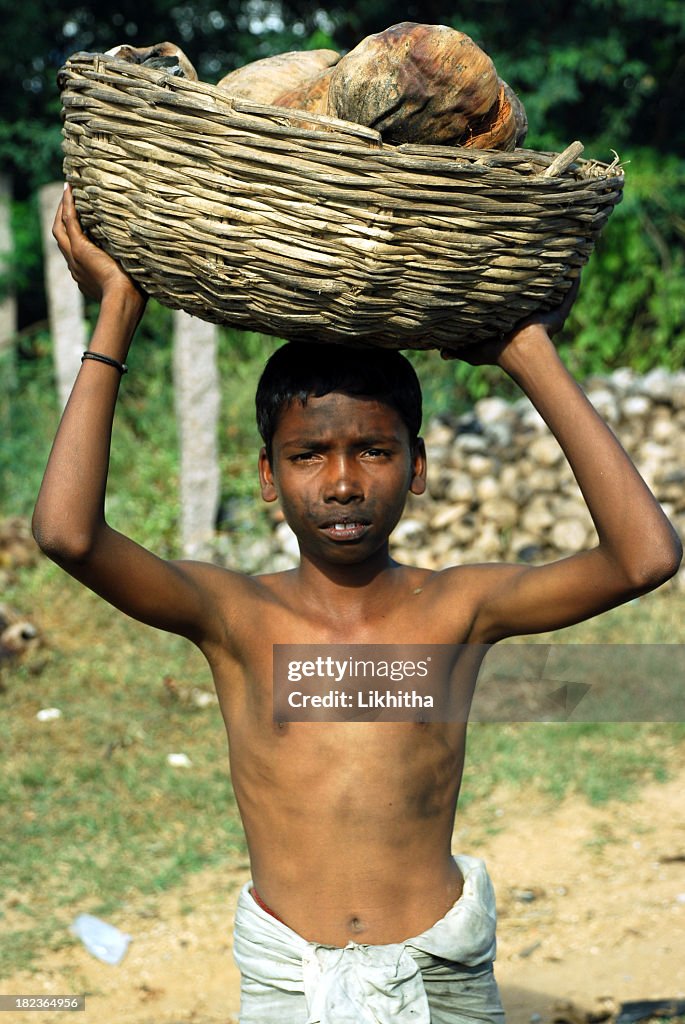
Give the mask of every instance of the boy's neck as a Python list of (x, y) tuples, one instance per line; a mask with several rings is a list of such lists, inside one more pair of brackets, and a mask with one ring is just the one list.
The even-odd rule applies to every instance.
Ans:
[(293, 577), (295, 584), (301, 592), (305, 601), (318, 611), (326, 609), (335, 613), (336, 619), (349, 620), (370, 614), (376, 605), (386, 605), (388, 587), (395, 583), (395, 570), (403, 568), (390, 557), (387, 546), (363, 563), (347, 564), (332, 564), (328, 562), (320, 562), (303, 555)]

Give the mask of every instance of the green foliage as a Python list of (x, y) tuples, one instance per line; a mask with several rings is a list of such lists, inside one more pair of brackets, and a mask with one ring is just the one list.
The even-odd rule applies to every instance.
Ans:
[(33, 323), (42, 317), (44, 306), (42, 291), (42, 278), (43, 268), (41, 230), (38, 206), (38, 194), (34, 193), (31, 197), (25, 200), (12, 202), (10, 210), (12, 247), (10, 252), (0, 253), (0, 300), (10, 293), (22, 295), (29, 303), (32, 315), (29, 322)]
[(47, 122), (34, 121), (0, 122), (0, 164), (5, 172), (11, 172), (15, 185), (15, 192), (21, 197), (27, 197), (42, 184), (57, 179), (61, 176), (61, 127), (59, 117), (59, 105), (55, 102), (51, 102), (46, 112)]
[(13, 254), (9, 269), (9, 282), (16, 291), (26, 290), (35, 282), (42, 281), (42, 251), (41, 230), (38, 199), (38, 194), (34, 193), (32, 197), (24, 201), (19, 201), (12, 204), (12, 218)]
[(3, 439), (0, 445), (0, 516), (28, 515), (33, 506), (57, 422), (58, 413), (56, 392), (53, 379), (51, 361), (48, 357), (50, 346), (49, 339), (43, 330), (23, 339), (18, 354), (15, 382), (13, 373), (9, 372), (7, 356), (0, 364), (0, 435)]
[[(151, 302), (130, 360), (132, 371), (126, 379), (117, 410), (116, 439), (111, 458), (110, 477), (112, 484), (108, 510), (114, 522), (162, 554), (175, 553), (177, 544), (178, 496), (177, 444), (171, 380), (171, 357), (168, 325), (171, 313)], [(22, 337), (16, 364), (16, 384), (9, 373), (0, 374), (0, 430), (3, 440), (0, 450), (0, 515), (30, 515), (60, 416), (53, 376), (52, 341), (44, 329)]]
[(680, 369), (685, 359), (685, 290), (682, 285), (685, 268), (685, 163), (673, 157), (659, 157), (651, 150), (637, 150), (625, 155), (626, 184), (623, 202), (615, 211), (584, 274), (580, 296), (570, 320), (568, 334), (572, 340), (561, 347), (574, 370), (584, 376), (625, 364), (643, 372), (659, 364), (673, 370)]

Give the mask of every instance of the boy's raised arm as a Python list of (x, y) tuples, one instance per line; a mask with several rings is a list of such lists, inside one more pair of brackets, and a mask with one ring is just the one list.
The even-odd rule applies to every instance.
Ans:
[(600, 542), (595, 548), (543, 566), (499, 566), (481, 576), (483, 588), (474, 625), (474, 637), (487, 643), (511, 635), (521, 635), (561, 628), (590, 617), (659, 586), (677, 571), (682, 555), (682, 545), (662, 509), (614, 435), (565, 368), (549, 336), (562, 325), (576, 292), (558, 311), (521, 327), (500, 345), (492, 346), (481, 361), (496, 362), (516, 381), (546, 421), (566, 455), (595, 524)]
[(187, 635), (199, 642), (214, 626), (205, 578), (211, 580), (213, 567), (162, 560), (113, 529), (105, 522), (104, 507), (113, 417), (122, 373), (115, 364), (124, 364), (134, 332), (145, 309), (146, 299), (116, 262), (86, 238), (80, 227), (70, 189), (66, 189), (55, 219), (53, 234), (81, 291), (100, 302), (100, 311), (89, 349), (115, 362), (84, 360), (63, 415), (48, 462), (33, 516), (33, 531), (40, 548), (69, 573), (128, 614), (150, 624)]

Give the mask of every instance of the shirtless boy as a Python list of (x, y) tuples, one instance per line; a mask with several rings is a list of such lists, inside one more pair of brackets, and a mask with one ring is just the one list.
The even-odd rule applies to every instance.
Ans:
[[(272, 716), (272, 644), (298, 643), (489, 645), (509, 636), (557, 629), (598, 614), (660, 585), (677, 571), (682, 548), (665, 515), (619, 444), (562, 365), (549, 338), (568, 311), (539, 317), (501, 343), (465, 353), (472, 360), (496, 362), (533, 401), (564, 449), (596, 525), (599, 543), (591, 550), (539, 567), (510, 564), (471, 565), (432, 572), (396, 564), (388, 554), (388, 537), (401, 515), (406, 496), (425, 489), (426, 460), (411, 399), (340, 385), (325, 394), (298, 396), (297, 361), (288, 369), (296, 389), (284, 398), (265, 385), (273, 416), (258, 463), (262, 496), (268, 502), (279, 500), (300, 544), (300, 565), (291, 571), (251, 578), (210, 564), (162, 560), (107, 525), (103, 513), (112, 422), (121, 372), (146, 300), (121, 268), (82, 234), (69, 188), (57, 213), (53, 233), (79, 287), (101, 304), (90, 348), (111, 362), (85, 358), (54, 442), (34, 516), (34, 534), (43, 551), (73, 576), (131, 617), (193, 640), (209, 661), (228, 734), (232, 779), (247, 838), (253, 883), (240, 894), (234, 946), (243, 977), (241, 1020), (246, 1024), (385, 1024), (501, 1020), (501, 1010), (492, 974), (494, 919), (491, 888), (481, 861), (451, 855), (453, 824), (464, 758), (465, 723), (290, 723), (281, 727)], [(379, 352), (375, 359), (395, 365), (404, 358)], [(345, 349), (330, 348), (331, 361), (345, 359)], [(363, 369), (368, 357), (356, 355), (350, 363)]]

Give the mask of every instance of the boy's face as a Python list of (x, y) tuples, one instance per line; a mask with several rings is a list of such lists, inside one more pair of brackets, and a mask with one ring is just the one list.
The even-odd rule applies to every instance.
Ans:
[(421, 441), (411, 450), (407, 428), (396, 409), (372, 398), (354, 397), (337, 391), (321, 397), (310, 397), (305, 405), (295, 401), (282, 412), (274, 437), (270, 463), (263, 448), (260, 454), (260, 479), (263, 499), (269, 501), (280, 500), (286, 518), (298, 539), (302, 553), (314, 558), (341, 564), (361, 562), (383, 548), (402, 513), (408, 492), (419, 494), (425, 490), (425, 451)]

